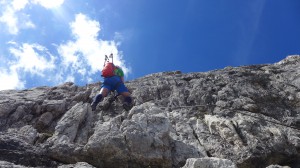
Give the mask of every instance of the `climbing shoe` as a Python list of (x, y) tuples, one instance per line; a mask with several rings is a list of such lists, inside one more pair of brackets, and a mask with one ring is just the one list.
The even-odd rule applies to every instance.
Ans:
[(97, 103), (93, 102), (92, 103), (91, 105), (92, 111), (95, 111), (97, 106)]
[(126, 111), (129, 111), (133, 106), (134, 105), (127, 103), (129, 102), (124, 102), (123, 107)]

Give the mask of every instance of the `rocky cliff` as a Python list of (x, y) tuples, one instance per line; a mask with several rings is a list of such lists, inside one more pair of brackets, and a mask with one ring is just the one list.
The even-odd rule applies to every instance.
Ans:
[(81, 87), (68, 83), (55, 87), (39, 87), (20, 91), (10, 90), (0, 92), (0, 167), (63, 167), (136, 168), (150, 167), (155, 168), (183, 167), (187, 168), (198, 167), (238, 167), (242, 168), (253, 167), (279, 167), (283, 166), (300, 167), (300, 56), (290, 56), (280, 62), (273, 64), (233, 67), (202, 73), (192, 73), (184, 74), (179, 71), (153, 74), (126, 83), (131, 92), (134, 99), (134, 107), (127, 113), (122, 107), (122, 97), (117, 98), (108, 109), (102, 110), (108, 105), (109, 97), (100, 103), (96, 111), (91, 111), (90, 102), (100, 88), (98, 83)]

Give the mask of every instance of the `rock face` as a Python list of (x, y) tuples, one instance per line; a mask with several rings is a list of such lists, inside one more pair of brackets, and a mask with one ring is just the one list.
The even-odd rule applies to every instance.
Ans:
[(212, 157), (208, 157), (210, 158), (189, 158), (187, 161), (185, 166), (181, 168), (233, 168), (237, 167), (235, 165), (232, 161), (225, 159), (216, 158)]
[(189, 168), (196, 167), (233, 167), (250, 168), (279, 166), (300, 167), (300, 56), (290, 56), (275, 64), (258, 65), (238, 67), (228, 67), (224, 69), (201, 73), (193, 73), (183, 74), (179, 71), (153, 74), (126, 83), (134, 99), (134, 107), (127, 113), (122, 107), (122, 98), (120, 97), (106, 110), (101, 110), (108, 105), (109, 97), (100, 103), (96, 111), (92, 111), (90, 105), (91, 100), (99, 90), (100, 83), (92, 84), (82, 87), (77, 86), (72, 83), (68, 83), (55, 87), (41, 87), (18, 91), (12, 90), (0, 91), (0, 167), (95, 167), (104, 168), (108, 167), (131, 168), (156, 167), (160, 168), (179, 167)]

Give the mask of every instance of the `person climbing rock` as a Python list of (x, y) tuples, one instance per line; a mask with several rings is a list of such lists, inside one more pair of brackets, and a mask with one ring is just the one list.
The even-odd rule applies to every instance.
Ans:
[[(118, 94), (118, 95), (122, 95), (124, 97), (123, 108), (127, 111), (129, 111), (132, 107), (133, 106), (132, 102), (132, 98), (130, 93), (124, 83), (124, 73), (122, 69), (118, 66), (113, 65), (113, 54), (112, 53), (109, 57), (105, 54), (105, 60), (101, 76), (105, 79), (101, 87), (100, 92), (100, 93), (95, 96), (91, 105), (93, 111), (95, 110), (98, 104), (98, 103), (102, 101), (104, 97), (108, 96), (109, 93), (114, 91), (116, 90)], [(112, 62), (109, 62), (109, 58), (111, 58)]]

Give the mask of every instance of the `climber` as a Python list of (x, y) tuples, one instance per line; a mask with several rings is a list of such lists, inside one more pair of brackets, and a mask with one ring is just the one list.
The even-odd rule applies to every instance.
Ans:
[[(105, 79), (101, 87), (100, 92), (100, 93), (95, 96), (91, 105), (93, 111), (95, 110), (99, 102), (101, 102), (105, 96), (106, 97), (112, 90), (112, 92), (116, 90), (118, 93), (118, 95), (122, 95), (124, 98), (123, 108), (127, 111), (129, 111), (132, 107), (132, 100), (130, 92), (129, 92), (124, 83), (124, 74), (122, 70), (119, 66), (115, 66), (113, 63), (113, 54), (111, 54), (108, 59), (107, 55), (106, 54), (103, 68), (101, 76)], [(109, 59), (110, 57), (112, 60), (112, 62), (109, 62)]]

